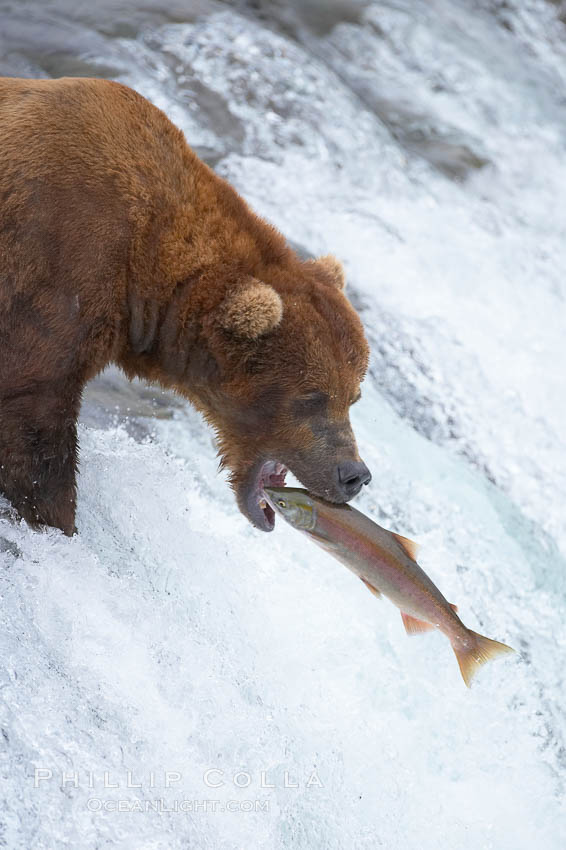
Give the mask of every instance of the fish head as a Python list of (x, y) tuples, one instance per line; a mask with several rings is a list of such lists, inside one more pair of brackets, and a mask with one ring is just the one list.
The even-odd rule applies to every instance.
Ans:
[(305, 531), (313, 531), (317, 521), (317, 512), (315, 503), (307, 491), (301, 488), (279, 487), (272, 487), (266, 486), (264, 490), (266, 498), (274, 511), (287, 521), (294, 528)]

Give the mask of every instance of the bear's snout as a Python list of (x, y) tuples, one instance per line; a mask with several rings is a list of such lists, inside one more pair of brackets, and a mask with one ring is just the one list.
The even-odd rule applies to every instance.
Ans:
[(344, 497), (345, 502), (357, 495), (363, 486), (369, 484), (372, 477), (370, 472), (366, 465), (363, 461), (355, 461), (349, 460), (339, 464), (336, 468), (336, 474), (338, 485), (338, 490), (342, 492)]

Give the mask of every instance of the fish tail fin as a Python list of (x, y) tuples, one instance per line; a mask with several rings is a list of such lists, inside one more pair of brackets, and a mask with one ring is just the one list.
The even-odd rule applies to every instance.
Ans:
[(453, 647), (466, 687), (470, 687), (471, 681), (476, 672), (487, 662), (502, 655), (515, 652), (512, 648), (500, 642), (490, 639), (468, 629), (468, 640), (466, 645), (454, 642)]

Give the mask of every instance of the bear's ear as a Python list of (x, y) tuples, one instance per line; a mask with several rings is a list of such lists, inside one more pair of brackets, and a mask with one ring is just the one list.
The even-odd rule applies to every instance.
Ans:
[(325, 278), (330, 284), (341, 290), (345, 289), (345, 272), (342, 264), (337, 258), (332, 255), (328, 255), (309, 261), (317, 268), (324, 272)]
[(282, 319), (283, 311), (283, 303), (280, 296), (273, 287), (258, 280), (250, 277), (244, 286), (226, 298), (221, 305), (220, 323), (222, 327), (245, 339), (253, 340), (275, 329)]

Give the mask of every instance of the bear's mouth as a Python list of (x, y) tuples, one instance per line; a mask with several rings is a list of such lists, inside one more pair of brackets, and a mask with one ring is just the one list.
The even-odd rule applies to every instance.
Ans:
[(254, 468), (248, 480), (246, 488), (247, 492), (244, 497), (245, 513), (254, 526), (264, 531), (272, 531), (275, 525), (275, 514), (268, 502), (264, 490), (264, 486), (284, 487), (287, 468), (279, 462), (272, 460), (262, 462)]

